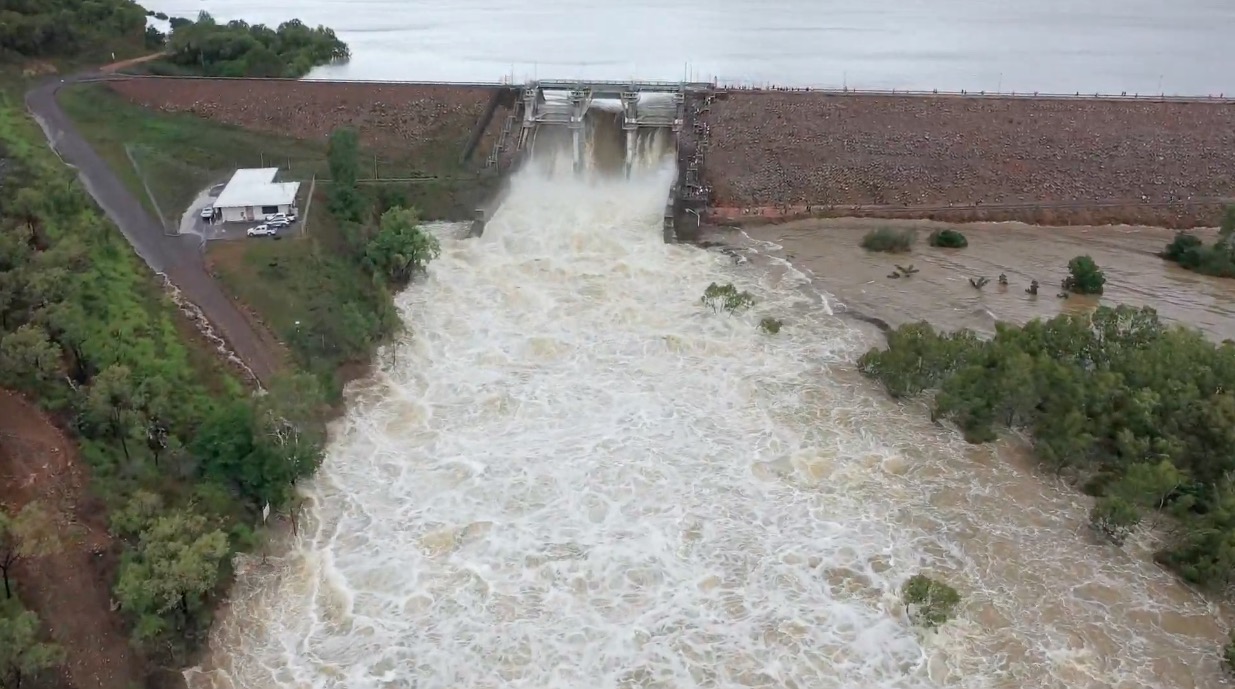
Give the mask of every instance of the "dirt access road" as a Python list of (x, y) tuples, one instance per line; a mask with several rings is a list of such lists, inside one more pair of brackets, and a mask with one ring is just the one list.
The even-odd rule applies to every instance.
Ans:
[(192, 236), (167, 236), (159, 222), (152, 217), (78, 131), (58, 103), (56, 95), (60, 89), (74, 83), (105, 80), (109, 79), (104, 69), (46, 81), (27, 92), (26, 105), (41, 127), (52, 149), (68, 164), (74, 167), (89, 193), (118, 227), (137, 253), (154, 272), (165, 276), (202, 312), (214, 331), (223, 338), (259, 381), (267, 383), (280, 367), (277, 342), (273, 336), (255, 323), (225, 294), (206, 269), (200, 239)]

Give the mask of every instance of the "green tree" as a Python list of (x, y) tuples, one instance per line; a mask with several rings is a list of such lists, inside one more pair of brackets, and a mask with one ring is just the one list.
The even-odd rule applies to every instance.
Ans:
[(1064, 289), (1079, 294), (1103, 294), (1105, 279), (1104, 273), (1097, 265), (1090, 256), (1085, 255), (1076, 257), (1070, 260), (1068, 265), (1069, 275), (1064, 282)]
[(402, 287), (407, 284), (417, 272), (424, 272), (429, 262), (440, 256), (440, 246), (436, 237), (420, 228), (416, 211), (412, 209), (395, 208), (388, 211), (381, 216), (380, 227), (377, 235), (365, 249), (365, 261), (374, 273), (381, 275), (393, 285)]
[(33, 612), (17, 609), (0, 612), (0, 689), (20, 689), (24, 681), (43, 671), (56, 667), (65, 660), (64, 652), (56, 645), (41, 642), (39, 632), (39, 619)]
[(27, 324), (19, 327), (16, 331), (0, 336), (0, 386), (37, 393), (42, 392), (58, 373), (60, 362), (60, 351), (50, 340), (42, 327), (36, 324)]
[(911, 620), (916, 624), (929, 628), (935, 628), (947, 622), (953, 615), (961, 600), (959, 593), (949, 585), (921, 574), (915, 574), (906, 581), (902, 588), (902, 597)]
[[(241, 400), (219, 408), (203, 423), (189, 449), (200, 460), (203, 474), (208, 479), (233, 486), (256, 508), (268, 503), (277, 508), (289, 502), (296, 480), (311, 474), (320, 464), (322, 457), (321, 432), (307, 416), (302, 416), (304, 401), (280, 399), (276, 396), (253, 403)], [(288, 390), (304, 389), (308, 386), (307, 377), (298, 377), (296, 381), (287, 383)]]
[(194, 636), (206, 624), (207, 600), (219, 582), (220, 567), (229, 553), (227, 538), (223, 531), (213, 528), (204, 516), (178, 510), (152, 519), (141, 532), (136, 546), (123, 561), (115, 591), (122, 610), (134, 619), (134, 640), (147, 648), (154, 642), (174, 636)]
[(334, 129), (329, 138), (327, 156), (331, 179), (328, 206), (331, 213), (341, 221), (360, 223), (365, 217), (365, 200), (358, 188), (359, 162), (359, 139), (355, 129), (345, 128)]
[(0, 576), (3, 580), (6, 599), (12, 598), (12, 568), (23, 558), (40, 557), (53, 554), (60, 549), (61, 544), (53, 516), (37, 501), (28, 504), (15, 515), (9, 515), (0, 510)]
[(701, 302), (715, 312), (722, 310), (732, 313), (748, 309), (754, 305), (756, 299), (747, 291), (739, 291), (731, 282), (724, 285), (712, 282), (705, 290), (704, 294), (701, 298)]
[(134, 431), (140, 425), (141, 419), (138, 410), (141, 404), (130, 369), (126, 366), (115, 364), (106, 368), (96, 376), (88, 390), (83, 411), (86, 421), (120, 443), (126, 459), (131, 459), (128, 442)]

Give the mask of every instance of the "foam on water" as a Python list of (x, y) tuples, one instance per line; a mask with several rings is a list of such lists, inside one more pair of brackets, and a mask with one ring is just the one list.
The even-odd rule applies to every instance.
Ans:
[[(866, 344), (858, 332), (830, 312), (802, 273), (758, 260), (737, 267), (726, 255), (662, 243), (660, 223), (670, 171), (651, 153), (632, 182), (547, 176), (537, 164), (514, 180), (512, 194), (479, 240), (455, 239), (456, 227), (442, 226), (443, 255), (398, 302), (412, 333), (372, 381), (356, 392), (310, 492), (312, 506), (288, 557), (241, 574), (229, 619), (216, 633), (213, 671), (191, 675), (195, 685), (358, 689), (526, 687), (540, 689), (735, 687), (845, 688), (1193, 686), (1164, 682), (1154, 662), (1167, 654), (1202, 671), (1202, 646), (1191, 629), (1169, 629), (1168, 615), (1199, 619), (1208, 611), (1187, 597), (1158, 608), (1149, 589), (1168, 585), (1152, 567), (1095, 550), (1074, 533), (1084, 504), (991, 461), (973, 460), (955, 437), (886, 402), (852, 372), (852, 359)], [(966, 595), (960, 618), (935, 635), (915, 632), (898, 602), (898, 585), (922, 568), (941, 573)], [(759, 299), (753, 312), (733, 317), (702, 308), (698, 298), (710, 281), (733, 282)], [(754, 327), (763, 314), (785, 319), (785, 330), (771, 337)]]

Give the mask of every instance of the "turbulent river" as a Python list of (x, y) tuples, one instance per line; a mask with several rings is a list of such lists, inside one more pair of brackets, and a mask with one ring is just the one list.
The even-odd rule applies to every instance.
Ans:
[[(1035, 474), (1015, 449), (974, 448), (925, 420), (922, 410), (893, 404), (854, 371), (853, 360), (875, 340), (833, 309), (833, 297), (769, 250), (740, 265), (723, 253), (662, 242), (660, 222), (671, 171), (652, 145), (630, 181), (595, 170), (576, 180), (567, 157), (545, 154), (513, 179), (512, 193), (480, 239), (458, 239), (460, 227), (440, 226), (444, 252), (424, 280), (398, 297), (410, 333), (382, 354), (380, 371), (351, 390), (347, 416), (336, 424), (327, 460), (308, 490), (311, 504), (284, 556), (246, 561), (204, 669), (188, 673), (196, 688), (463, 689), (906, 688), (935, 687), (1087, 689), (1214, 686), (1221, 633), (1212, 608), (1154, 567), (1135, 545), (1128, 554), (1086, 540), (1086, 499)], [(909, 624), (897, 593), (902, 581), (922, 569), (952, 582), (965, 596), (957, 621), (922, 635)], [(710, 282), (733, 282), (759, 299), (753, 312), (733, 317), (705, 309), (698, 297)], [(764, 335), (754, 325), (765, 314), (787, 322), (779, 336)]]

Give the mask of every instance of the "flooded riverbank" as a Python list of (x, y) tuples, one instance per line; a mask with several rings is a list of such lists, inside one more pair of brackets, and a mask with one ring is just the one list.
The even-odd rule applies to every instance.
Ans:
[[(1198, 328), (1217, 340), (1235, 338), (1235, 282), (1202, 276), (1179, 268), (1155, 255), (1175, 236), (1173, 231), (1159, 228), (1120, 226), (1053, 228), (1011, 223), (979, 223), (959, 225), (926, 222), (865, 219), (804, 220), (745, 229), (752, 239), (781, 246), (776, 252), (813, 277), (846, 308), (886, 321), (891, 327), (924, 319), (941, 329), (969, 328), (989, 334), (998, 320), (1021, 323), (1066, 312), (1084, 312), (1104, 303), (1154, 307), (1164, 319)], [(1056, 297), (1070, 258), (1089, 254), (1106, 273), (1106, 288), (1102, 297)], [(917, 228), (917, 241), (909, 254), (868, 253), (859, 245), (864, 234), (878, 227)], [(963, 249), (930, 248), (927, 238), (932, 229), (955, 227), (966, 235), (970, 245)], [(889, 279), (897, 264), (921, 270), (909, 278)], [(968, 278), (987, 277), (991, 282), (980, 291), (971, 286)], [(1024, 292), (1033, 279), (1042, 285), (1036, 298)], [(997, 284), (1001, 272), (1009, 278), (1007, 287)], [(1213, 240), (1213, 231), (1197, 231), (1207, 241)]]

